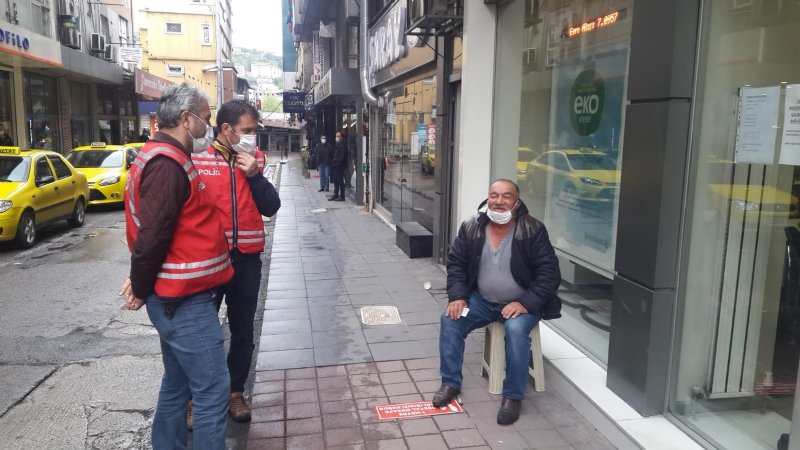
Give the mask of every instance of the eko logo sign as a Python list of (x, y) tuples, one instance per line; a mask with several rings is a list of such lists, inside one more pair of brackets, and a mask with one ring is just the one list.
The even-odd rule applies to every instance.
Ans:
[(594, 133), (599, 127), (603, 113), (605, 102), (605, 83), (603, 78), (597, 71), (590, 69), (582, 72), (578, 75), (573, 83), (570, 94), (570, 118), (571, 124), (575, 131), (581, 136), (588, 136)]

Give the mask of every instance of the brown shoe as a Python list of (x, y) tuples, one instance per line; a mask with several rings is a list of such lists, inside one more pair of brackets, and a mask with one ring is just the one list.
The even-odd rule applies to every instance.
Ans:
[(186, 426), (187, 430), (192, 431), (193, 429), (193, 415), (192, 400), (189, 400), (187, 404), (186, 421)]
[(247, 422), (251, 420), (251, 410), (244, 397), (242, 392), (231, 392), (230, 397), (229, 412), (234, 421), (239, 422)]

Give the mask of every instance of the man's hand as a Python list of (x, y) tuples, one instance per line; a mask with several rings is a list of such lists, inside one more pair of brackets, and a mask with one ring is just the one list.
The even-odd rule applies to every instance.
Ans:
[(467, 302), (464, 300), (454, 300), (448, 304), (446, 311), (446, 315), (453, 320), (457, 320), (460, 318), (464, 308), (467, 306)]
[(256, 158), (248, 153), (242, 152), (238, 152), (236, 155), (236, 166), (242, 170), (248, 178), (256, 175), (259, 171)]
[(130, 310), (138, 310), (144, 305), (144, 301), (135, 297), (132, 291), (131, 282), (129, 277), (123, 283), (118, 294), (120, 296), (122, 296), (125, 301), (124, 307)]
[(501, 312), (502, 316), (506, 319), (515, 318), (522, 314), (527, 314), (528, 310), (518, 301), (513, 301), (504, 307)]

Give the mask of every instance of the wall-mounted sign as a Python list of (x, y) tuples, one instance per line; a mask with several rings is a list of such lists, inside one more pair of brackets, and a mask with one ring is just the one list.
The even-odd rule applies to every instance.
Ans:
[(125, 63), (136, 64), (140, 64), (142, 60), (142, 51), (141, 47), (137, 46), (120, 46), (118, 55), (120, 62)]
[(308, 93), (305, 97), (305, 104), (304, 106), (306, 111), (313, 110), (314, 108), (314, 95), (313, 91)]
[(427, 141), (427, 145), (430, 147), (435, 147), (436, 143), (436, 124), (428, 124), (427, 127), (427, 135), (426, 139)]
[(61, 44), (52, 38), (48, 38), (32, 32), (22, 27), (5, 22), (0, 24), (0, 52), (21, 56), (30, 59), (59, 67), (63, 67), (61, 56)]
[(773, 164), (775, 153), (775, 144), (777, 137), (777, 131), (779, 110), (780, 86), (758, 88), (744, 87), (740, 89), (737, 121), (735, 151), (735, 163)]
[(424, 45), (424, 41), (415, 37), (410, 40), (405, 34), (407, 7), (407, 0), (399, 0), (379, 18), (369, 32), (369, 61), (368, 70), (371, 86), (376, 86), (431, 62), (435, 61), (435, 53), (432, 49)]
[(318, 31), (314, 31), (312, 38), (312, 46), (313, 68), (312, 82), (317, 82), (321, 79), (323, 72), (323, 60), (322, 51), (319, 33)]
[(305, 107), (306, 93), (302, 92), (283, 92), (283, 113), (305, 113)]
[(581, 23), (569, 26), (562, 31), (562, 37), (567, 38), (571, 38), (588, 33), (613, 25), (626, 18), (627, 12), (626, 8), (620, 10), (611, 12), (607, 14), (585, 21)]
[(315, 104), (319, 104), (332, 95), (346, 95), (348, 96), (360, 94), (360, 82), (357, 69), (332, 68), (326, 73), (313, 89)]
[(800, 165), (800, 84), (786, 85), (785, 96), (784, 117), (782, 138), (781, 143), (780, 164), (793, 165)]
[(163, 93), (163, 91), (173, 84), (172, 82), (167, 80), (143, 71), (137, 68), (135, 71), (135, 92), (153, 98), (160, 98)]

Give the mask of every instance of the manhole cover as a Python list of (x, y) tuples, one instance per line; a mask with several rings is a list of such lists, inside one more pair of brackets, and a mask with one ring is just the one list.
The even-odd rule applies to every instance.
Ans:
[(325, 208), (318, 208), (314, 209), (311, 209), (310, 212), (315, 213), (320, 213), (325, 212), (328, 210)]
[(398, 309), (393, 306), (367, 306), (360, 309), (361, 319), (362, 323), (368, 325), (379, 325), (400, 324), (401, 322)]

